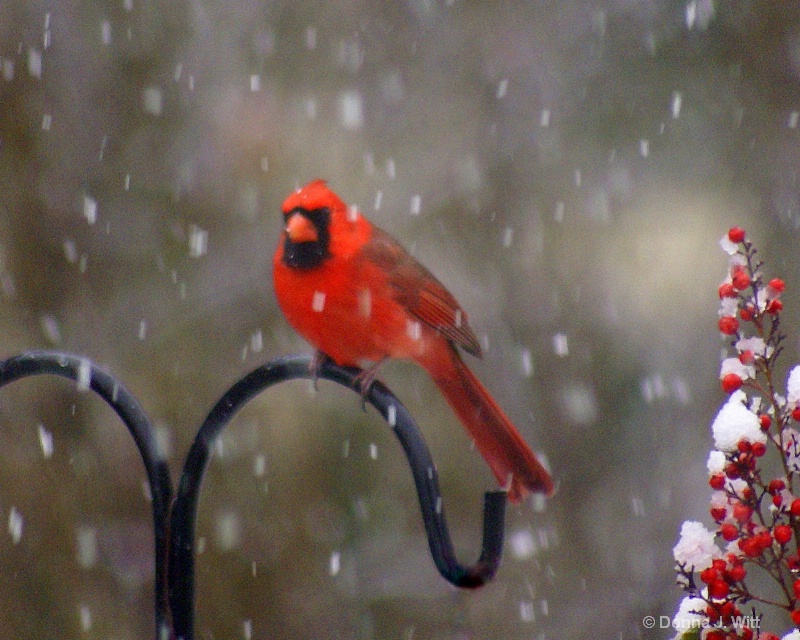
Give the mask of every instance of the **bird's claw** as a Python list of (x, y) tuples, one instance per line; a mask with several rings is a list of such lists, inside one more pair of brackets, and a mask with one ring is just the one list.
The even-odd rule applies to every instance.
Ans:
[[(374, 364), (356, 375), (353, 381), (353, 388), (360, 393), (362, 411), (366, 409), (366, 402), (369, 391), (372, 385), (377, 378), (379, 369), (381, 365), (387, 358), (385, 357)], [(321, 351), (317, 350), (314, 355), (310, 364), (309, 369), (314, 390), (318, 392), (318, 383), (320, 371), (326, 362), (333, 362), (329, 356)]]
[(354, 388), (359, 392), (361, 399), (361, 404), (362, 410), (366, 411), (366, 402), (367, 396), (372, 385), (377, 378), (379, 369), (382, 364), (387, 358), (385, 357), (368, 368), (361, 371), (355, 378), (353, 382)]
[(309, 367), (314, 391), (318, 391), (318, 383), (320, 371), (325, 363), (331, 359), (323, 351), (318, 350), (315, 352)]

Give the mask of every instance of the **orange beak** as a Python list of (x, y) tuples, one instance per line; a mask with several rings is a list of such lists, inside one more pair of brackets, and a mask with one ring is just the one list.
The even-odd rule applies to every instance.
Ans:
[(309, 219), (300, 213), (294, 213), (288, 220), (286, 224), (285, 231), (289, 239), (294, 243), (315, 242), (319, 240), (317, 229)]

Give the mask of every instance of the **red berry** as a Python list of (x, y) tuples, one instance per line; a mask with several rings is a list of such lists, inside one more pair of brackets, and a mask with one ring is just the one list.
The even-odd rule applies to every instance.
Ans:
[(728, 478), (732, 479), (736, 479), (740, 477), (740, 473), (737, 465), (731, 462), (725, 466), (725, 473)]
[(790, 512), (792, 516), (799, 517), (800, 515), (800, 499), (794, 499), (790, 506)]
[(724, 316), (719, 319), (718, 325), (720, 332), (726, 335), (734, 335), (738, 330), (739, 326), (739, 322), (735, 317), (731, 316)]
[(783, 490), (786, 486), (784, 480), (778, 478), (775, 479), (771, 480), (768, 486), (768, 492), (773, 495), (778, 493)]
[(726, 561), (721, 558), (716, 558), (712, 560), (712, 567), (721, 572), (725, 570), (727, 565)]
[(721, 284), (718, 290), (719, 296), (720, 299), (729, 298), (734, 298), (738, 295), (732, 283), (725, 283)]
[(785, 283), (782, 279), (778, 278), (774, 278), (768, 282), (768, 287), (771, 291), (770, 292), (775, 296), (779, 295), (785, 291)]
[(795, 597), (800, 598), (800, 579), (796, 579), (793, 583), (792, 588), (793, 586), (793, 590)]
[(747, 440), (739, 440), (737, 444), (737, 448), (740, 453), (749, 453), (752, 449), (752, 444)]
[(783, 503), (783, 496), (780, 494), (776, 494), (772, 496), (772, 502), (775, 507), (781, 507)]
[(752, 320), (755, 314), (755, 308), (751, 305), (741, 308), (739, 314), (743, 321), (748, 321)]
[(791, 612), (791, 616), (792, 620), (796, 626), (800, 626), (800, 610), (796, 609)]
[(769, 430), (772, 421), (769, 415), (763, 414), (759, 416), (760, 427), (763, 432)]
[(728, 478), (732, 479), (736, 479), (740, 477), (740, 473), (737, 465), (731, 462), (725, 466), (725, 473)]
[(724, 507), (717, 506), (710, 508), (710, 514), (712, 518), (715, 522), (720, 522), (727, 517), (727, 509)]
[(731, 617), (736, 615), (740, 615), (739, 611), (732, 601), (728, 600), (723, 602), (721, 606), (721, 615), (728, 621)]
[(788, 569), (793, 572), (800, 571), (800, 557), (795, 553), (787, 556), (785, 561)]
[(725, 485), (725, 474), (718, 473), (711, 476), (709, 480), (709, 484), (711, 488), (718, 491), (723, 489)]
[(752, 508), (738, 501), (733, 508), (733, 515), (736, 520), (740, 523), (744, 523), (750, 520), (752, 516), (753, 512)]
[(720, 579), (716, 579), (708, 585), (708, 592), (710, 597), (714, 599), (723, 599), (728, 595), (729, 591), (729, 586), (724, 580)]
[[(752, 444), (752, 452), (753, 456), (758, 457), (762, 457), (766, 452), (766, 445), (761, 442), (757, 442)], [(754, 467), (754, 460), (753, 465)]]
[(728, 232), (728, 239), (732, 242), (738, 244), (743, 242), (745, 238), (745, 230), (738, 226), (733, 226)]
[(755, 357), (754, 353), (750, 350), (746, 350), (739, 354), (738, 358), (741, 363), (745, 365), (752, 365), (755, 361)]
[(738, 546), (745, 555), (751, 558), (757, 558), (762, 554), (763, 550), (759, 540), (755, 537), (743, 538), (738, 541)]
[(716, 568), (712, 567), (707, 568), (700, 573), (700, 578), (704, 583), (708, 584), (718, 579), (719, 577), (719, 573)]
[(738, 266), (733, 268), (732, 277), (732, 286), (737, 290), (742, 290), (750, 286), (751, 280), (749, 276), (743, 267)]
[(726, 523), (720, 526), (720, 534), (724, 540), (729, 542), (734, 540), (739, 537), (739, 532), (736, 526), (730, 523)]
[(774, 530), (774, 535), (775, 541), (781, 545), (785, 545), (791, 540), (793, 533), (792, 529), (787, 525), (777, 525)]
[(767, 304), (765, 308), (766, 312), (773, 315), (779, 313), (783, 308), (783, 304), (781, 300), (777, 299), (771, 299)]
[(730, 582), (741, 582), (745, 578), (746, 574), (746, 569), (742, 564), (738, 564), (727, 571), (727, 575)]
[(741, 388), (743, 381), (741, 377), (737, 374), (733, 373), (728, 373), (722, 378), (721, 383), (722, 388), (725, 393), (730, 394)]
[(720, 630), (715, 629), (708, 632), (705, 636), (705, 640), (725, 640), (725, 634)]

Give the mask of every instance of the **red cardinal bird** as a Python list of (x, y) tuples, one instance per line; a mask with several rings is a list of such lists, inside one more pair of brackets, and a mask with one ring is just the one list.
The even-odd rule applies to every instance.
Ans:
[(412, 359), (428, 372), (474, 441), (511, 501), (518, 504), (531, 492), (553, 493), (552, 479), (490, 394), (463, 362), (456, 347), (480, 358), (483, 353), (462, 309), (452, 294), (396, 241), (343, 202), (322, 180), (315, 180), (292, 194), (283, 202), (284, 232), (274, 257), (274, 285), (276, 297), (289, 323), (320, 352), (342, 366), (360, 366), (363, 361), (378, 363), (363, 377), (366, 384), (373, 379), (376, 366), (387, 358)]

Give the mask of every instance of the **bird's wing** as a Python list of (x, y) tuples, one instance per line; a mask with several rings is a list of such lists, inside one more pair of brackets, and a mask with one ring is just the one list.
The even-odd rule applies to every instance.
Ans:
[(415, 259), (396, 241), (386, 232), (374, 226), (371, 238), (362, 249), (362, 257), (377, 266), (388, 275), (389, 284), (393, 291), (394, 298), (407, 309), (410, 315), (437, 330), (451, 341), (469, 353), (482, 358), (482, 352), (479, 342), (469, 325), (467, 316), (455, 298), (433, 274)]

